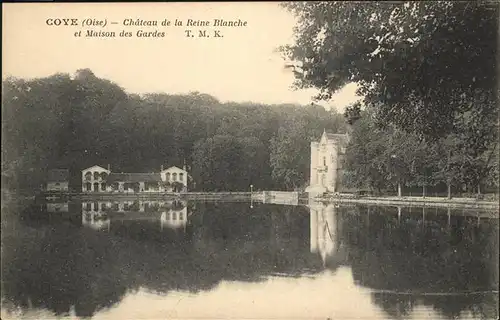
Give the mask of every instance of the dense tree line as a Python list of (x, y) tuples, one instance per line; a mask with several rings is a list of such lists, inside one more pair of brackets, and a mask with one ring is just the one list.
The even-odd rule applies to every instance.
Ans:
[(351, 185), (365, 184), (380, 189), (406, 186), (447, 185), (449, 189), (474, 189), (479, 192), (485, 184), (498, 188), (498, 117), (497, 56), (499, 4), (491, 1), (461, 2), (457, 1), (423, 2), (322, 2), (289, 2), (282, 5), (298, 18), (295, 43), (281, 49), (294, 71), (297, 87), (321, 89), (320, 98), (328, 98), (347, 83), (354, 82), (359, 85), (359, 94), (364, 97), (363, 101), (347, 108), (348, 121), (356, 127), (348, 156), (348, 167)]
[(298, 19), (295, 44), (281, 49), (295, 71), (297, 87), (313, 87), (321, 90), (320, 98), (328, 98), (347, 83), (357, 82), (363, 101), (348, 107), (344, 117), (313, 104), (309, 106), (238, 103), (223, 103), (206, 94), (194, 93), (186, 95), (154, 94), (138, 95), (128, 94), (115, 84), (95, 76), (88, 70), (79, 70), (73, 78), (67, 74), (57, 74), (47, 78), (30, 80), (8, 79), (3, 82), (2, 180), (14, 187), (36, 187), (42, 182), (43, 171), (50, 166), (69, 168), (74, 175), (74, 184), (78, 185), (80, 169), (95, 164), (111, 164), (114, 171), (157, 171), (161, 165), (188, 165), (198, 190), (247, 190), (252, 183), (256, 189), (274, 188), (291, 190), (307, 184), (310, 158), (309, 145), (311, 138), (318, 139), (324, 129), (344, 133), (352, 125), (352, 139), (347, 151), (346, 180), (350, 187), (368, 187), (382, 191), (418, 188), (425, 194), (426, 188), (451, 193), (459, 191), (480, 192), (484, 187), (498, 189), (498, 145), (497, 56), (498, 2), (443, 2), (297, 2), (284, 4)]
[(324, 130), (345, 131), (346, 126), (341, 114), (327, 111), (319, 105), (269, 105), (246, 103), (222, 103), (212, 96), (196, 92), (184, 95), (173, 95), (160, 93), (140, 95), (129, 94), (112, 82), (97, 77), (89, 70), (78, 70), (74, 76), (67, 74), (56, 74), (45, 78), (28, 80), (9, 78), (3, 81), (2, 110), (2, 182), (9, 188), (34, 190), (44, 182), (46, 170), (52, 168), (69, 168), (72, 176), (70, 184), (79, 188), (81, 169), (97, 164), (104, 166), (110, 164), (113, 172), (159, 172), (161, 165), (187, 166), (193, 177), (193, 187), (199, 190), (248, 190), (251, 183), (257, 189), (292, 189), (305, 185), (308, 179), (310, 139), (319, 137)]
[(361, 118), (352, 125), (351, 141), (347, 148), (345, 163), (346, 170), (344, 180), (347, 186), (354, 188), (366, 188), (383, 193), (399, 193), (408, 195), (410, 191), (414, 194), (429, 195), (437, 193), (450, 196), (453, 194), (494, 192), (498, 190), (499, 184), (499, 161), (497, 143), (492, 143), (482, 152), (474, 154), (474, 150), (467, 144), (467, 139), (466, 135), (451, 134), (436, 140), (420, 139), (416, 133), (404, 131), (392, 126), (381, 129), (376, 125), (373, 108), (368, 108), (361, 113)]

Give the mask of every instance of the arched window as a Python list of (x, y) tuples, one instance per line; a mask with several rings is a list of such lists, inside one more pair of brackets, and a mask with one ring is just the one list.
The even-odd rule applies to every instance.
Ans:
[(102, 180), (106, 180), (108, 175), (106, 172), (102, 172), (101, 175), (100, 174)]
[(94, 180), (98, 180), (100, 176), (99, 172), (94, 172), (93, 174)]
[(101, 183), (101, 189), (102, 191), (106, 191), (106, 183)]
[(179, 179), (181, 182), (184, 181), (184, 174), (183, 173), (179, 173)]
[(172, 175), (172, 179), (173, 181), (177, 181), (177, 173), (173, 173)]
[(87, 183), (86, 184), (86, 189), (87, 191), (91, 191), (92, 187), (91, 183), (89, 182)]
[(166, 180), (169, 181), (171, 176), (171, 174), (170, 173), (166, 173)]
[(85, 172), (85, 179), (86, 181), (90, 181), (92, 177), (92, 173), (91, 172), (87, 172), (86, 174)]
[(177, 220), (177, 216), (176, 212), (173, 212), (172, 215), (172, 220)]
[(97, 192), (99, 191), (99, 183), (94, 183), (94, 191)]

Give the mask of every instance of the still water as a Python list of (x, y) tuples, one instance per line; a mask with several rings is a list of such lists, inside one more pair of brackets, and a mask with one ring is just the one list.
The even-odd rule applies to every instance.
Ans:
[(53, 319), (57, 318), (128, 319), (407, 319), (498, 319), (498, 274), (499, 216), (457, 209), (405, 208), (323, 205), (291, 206), (239, 203), (165, 202), (118, 202), (71, 202), (4, 207), (2, 213), (2, 319)]

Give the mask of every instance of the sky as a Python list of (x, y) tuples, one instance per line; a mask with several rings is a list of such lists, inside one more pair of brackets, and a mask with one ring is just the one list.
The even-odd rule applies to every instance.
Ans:
[[(275, 2), (231, 3), (213, 3), (206, 3), (55, 3), (17, 3), (3, 4), (3, 61), (3, 78), (10, 76), (25, 78), (45, 77), (58, 72), (73, 74), (78, 69), (89, 68), (99, 77), (113, 81), (130, 93), (149, 93), (153, 92), (182, 93), (197, 91), (210, 94), (222, 101), (310, 104), (313, 96), (317, 91), (313, 89), (293, 91), (291, 87), (294, 80), (292, 71), (284, 68), (285, 62), (276, 50), (279, 46), (293, 42), (294, 17)], [(352, 84), (337, 93), (331, 101), (319, 103), (328, 109), (333, 107), (342, 112), (345, 106), (359, 99), (355, 94), (356, 85)], [(50, 26), (45, 22), (50, 18), (76, 18), (79, 22), (86, 19), (107, 20), (107, 27)], [(212, 21), (216, 19), (247, 21), (247, 26), (219, 28), (211, 27), (186, 27), (187, 19)], [(123, 30), (133, 33), (134, 37), (96, 38), (84, 37), (86, 29), (113, 31), (118, 35)], [(124, 19), (170, 21), (172, 25), (154, 27), (124, 26)], [(186, 37), (185, 29), (196, 31), (204, 29), (211, 35), (216, 28), (224, 36), (219, 38)], [(165, 37), (136, 37), (138, 30), (165, 32)], [(183, 26), (173, 26), (175, 19), (183, 21)], [(75, 32), (82, 30), (82, 37), (75, 37)]]

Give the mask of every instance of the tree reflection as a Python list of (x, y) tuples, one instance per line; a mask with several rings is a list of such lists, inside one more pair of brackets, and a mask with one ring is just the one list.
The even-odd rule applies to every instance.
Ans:
[[(2, 270), (3, 296), (17, 306), (47, 309), (60, 316), (74, 308), (77, 317), (90, 317), (100, 310), (117, 304), (128, 292), (143, 289), (166, 295), (173, 290), (193, 292), (212, 289), (224, 280), (261, 281), (271, 275), (301, 276), (316, 273), (327, 268), (334, 271), (341, 265), (350, 265), (355, 283), (373, 289), (372, 301), (395, 319), (407, 317), (417, 305), (430, 306), (449, 319), (466, 311), (488, 319), (497, 315), (498, 297), (478, 294), (448, 295), (460, 292), (495, 290), (498, 285), (498, 226), (494, 220), (478, 223), (475, 219), (453, 216), (449, 226), (447, 216), (407, 209), (354, 207), (337, 208), (332, 205), (315, 205), (308, 208), (288, 206), (255, 205), (253, 209), (246, 204), (198, 203), (195, 210), (191, 205), (183, 223), (173, 223), (165, 213), (184, 210), (186, 206), (151, 209), (157, 206), (131, 206), (128, 212), (106, 211), (109, 227), (93, 229), (84, 224), (85, 205), (79, 205), (76, 213), (68, 212), (69, 217), (80, 216), (64, 221), (61, 217), (56, 221), (51, 218), (38, 219), (40, 212), (25, 213), (16, 230), (2, 230), (3, 237)], [(103, 208), (98, 204), (96, 214)], [(425, 295), (435, 292), (442, 295)]]
[[(397, 209), (373, 208), (368, 216), (368, 207), (360, 207), (345, 213), (344, 228), (344, 240), (348, 243), (349, 257), (354, 279), (359, 284), (383, 292), (373, 294), (373, 301), (394, 318), (403, 317), (409, 313), (416, 304), (430, 305), (445, 316), (452, 319), (465, 311), (483, 312), (474, 308), (485, 299), (485, 295), (469, 294), (464, 293), (494, 290), (498, 289), (498, 229), (497, 220), (489, 220), (479, 225), (476, 218), (453, 216), (452, 224), (448, 226), (446, 216), (436, 210), (417, 208), (399, 210), (399, 216)], [(396, 293), (410, 293), (414, 296), (424, 295), (416, 303), (411, 296)], [(489, 318), (493, 315), (491, 313), (481, 315)], [(461, 292), (465, 294), (455, 295)]]
[(201, 213), (192, 216), (188, 227), (179, 229), (166, 227), (161, 218), (149, 220), (122, 220), (109, 216), (110, 224), (108, 229), (93, 229), (69, 222), (57, 224), (31, 222), (21, 226), (22, 230), (9, 235), (3, 257), (3, 296), (23, 308), (31, 307), (51, 310), (57, 315), (68, 313), (73, 306), (77, 317), (90, 317), (98, 311), (119, 302), (128, 291), (143, 288), (164, 294), (174, 290), (196, 292), (213, 288), (223, 280), (259, 281), (270, 275), (281, 273), (289, 275), (298, 275), (322, 269), (320, 259), (309, 252), (308, 235), (308, 216), (302, 207), (265, 207), (252, 211), (244, 204), (203, 204), (196, 210)]

